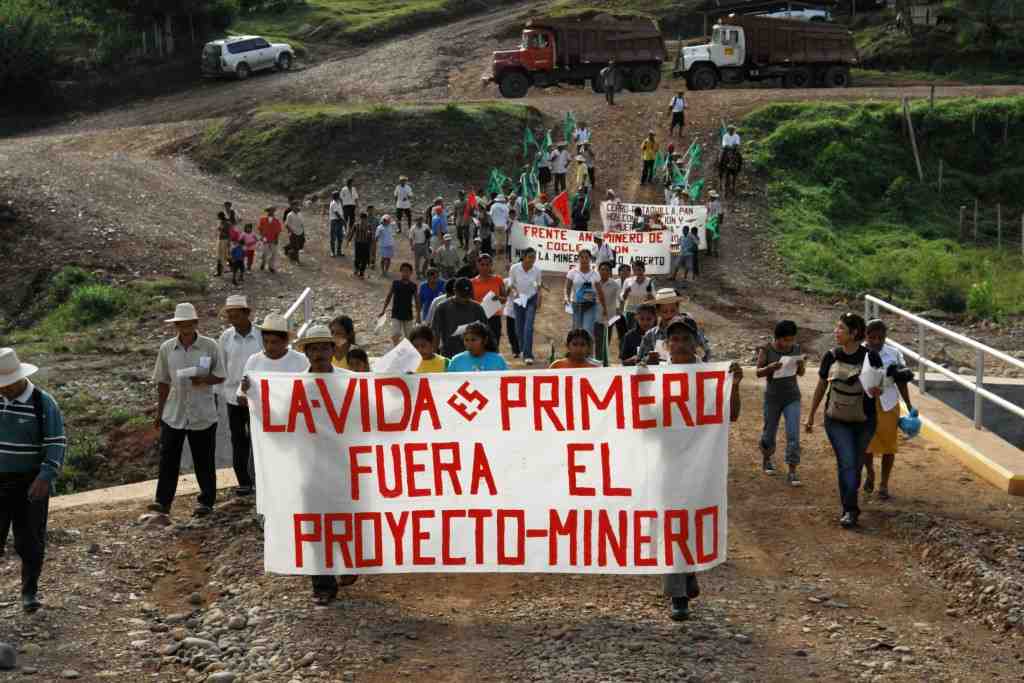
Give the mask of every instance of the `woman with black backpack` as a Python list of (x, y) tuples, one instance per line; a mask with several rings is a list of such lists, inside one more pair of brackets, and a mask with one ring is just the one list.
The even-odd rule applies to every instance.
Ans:
[(807, 433), (813, 432), (814, 419), (819, 405), (825, 400), (824, 422), (825, 430), (836, 456), (839, 491), (842, 509), (840, 523), (845, 529), (857, 526), (860, 513), (858, 498), (864, 454), (876, 430), (875, 398), (881, 393), (877, 386), (865, 390), (862, 374), (866, 360), (870, 368), (882, 368), (880, 355), (862, 345), (867, 326), (862, 316), (847, 312), (840, 317), (834, 332), (837, 346), (824, 354), (820, 363), (819, 378), (805, 426)]

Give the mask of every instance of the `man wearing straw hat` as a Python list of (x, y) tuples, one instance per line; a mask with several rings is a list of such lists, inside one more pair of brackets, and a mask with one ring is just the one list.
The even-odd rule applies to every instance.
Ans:
[[(305, 333), (298, 338), (294, 345), (298, 351), (304, 354), (308, 362), (308, 372), (320, 374), (335, 372), (332, 360), (335, 350), (335, 340), (328, 327), (320, 324), (307, 327)], [(311, 575), (314, 604), (325, 607), (336, 598), (339, 585), (347, 586), (356, 582), (358, 575), (343, 575), (337, 578), (333, 575)]]
[(407, 176), (403, 175), (399, 179), (399, 183), (394, 190), (396, 222), (396, 226), (400, 231), (402, 217), (405, 216), (410, 230), (412, 226), (412, 200), (414, 196), (412, 187), (409, 185)]
[(232, 325), (220, 335), (218, 342), (221, 364), (226, 376), (222, 388), (222, 394), (225, 399), (232, 444), (233, 466), (238, 484), (234, 494), (241, 496), (251, 495), (253, 491), (252, 454), (249, 413), (247, 405), (239, 400), (238, 391), (246, 364), (250, 356), (263, 350), (262, 334), (259, 327), (253, 324), (250, 317), (251, 312), (245, 295), (233, 295), (228, 297), (221, 314)]
[(161, 344), (152, 377), (158, 388), (158, 404), (156, 414), (156, 425), (160, 431), (160, 466), (155, 500), (148, 509), (168, 515), (176, 493), (180, 471), (182, 451), (186, 438), (189, 444), (200, 493), (194, 513), (197, 517), (211, 514), (216, 496), (215, 450), (218, 416), (213, 387), (224, 382), (225, 375), (216, 341), (198, 333), (198, 315), (192, 303), (181, 303), (176, 306), (174, 317), (165, 321), (174, 325), (177, 335)]
[(22, 561), (21, 583), (22, 605), (26, 612), (34, 612), (42, 606), (38, 598), (38, 583), (44, 561), (49, 498), (64, 461), (66, 441), (62, 414), (55, 400), (27, 379), (39, 370), (35, 365), (21, 363), (14, 348), (1, 348), (0, 353), (0, 531), (5, 542), (8, 528), (13, 528), (16, 550)]
[(551, 169), (554, 179), (554, 185), (553, 194), (557, 194), (567, 189), (566, 182), (566, 177), (570, 160), (570, 156), (567, 150), (566, 142), (562, 141), (557, 144), (557, 149), (551, 153), (550, 162)]
[[(644, 302), (655, 305), (658, 318), (658, 325), (649, 330), (642, 339), (637, 355), (643, 362), (658, 363), (660, 355), (666, 353), (664, 346), (667, 336), (668, 327), (674, 318), (679, 315), (679, 303), (686, 301), (685, 297), (679, 296), (673, 288), (659, 288), (655, 294), (654, 298)], [(698, 345), (704, 352), (703, 362), (711, 361), (711, 352), (709, 342), (700, 328), (696, 336)]]

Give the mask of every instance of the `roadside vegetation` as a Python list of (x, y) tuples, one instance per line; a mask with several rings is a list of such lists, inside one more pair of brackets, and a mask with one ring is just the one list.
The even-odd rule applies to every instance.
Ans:
[[(530, 107), (497, 102), (462, 105), (349, 107), (293, 105), (268, 106), (230, 120), (213, 123), (191, 151), (194, 157), (211, 172), (230, 175), (247, 185), (284, 193), (315, 192), (326, 186), (339, 184), (348, 176), (381, 176), (396, 179), (400, 173), (416, 168), (418, 174), (464, 179), (479, 178), (484, 185), (492, 165), (520, 157), (523, 127), (528, 123), (537, 127), (542, 115)], [(378, 141), (389, 140), (389, 153), (382, 169)]]
[[(776, 104), (761, 109), (746, 117), (743, 129), (752, 140), (749, 157), (755, 169), (768, 175), (771, 216), (778, 247), (797, 286), (818, 293), (852, 295), (868, 291), (910, 305), (988, 318), (1024, 313), (1024, 271), (1021, 254), (1020, 218), (1024, 203), (1024, 97), (982, 100), (968, 99), (915, 103), (912, 109), (926, 180), (920, 183), (900, 106), (892, 103), (851, 104), (823, 103)], [(959, 206), (972, 204), (976, 198), (985, 206), (1001, 204), (1009, 220), (1003, 249), (996, 248), (993, 234), (983, 234), (975, 244), (973, 235), (960, 235)], [(945, 165), (942, 193), (936, 185), (939, 161)]]

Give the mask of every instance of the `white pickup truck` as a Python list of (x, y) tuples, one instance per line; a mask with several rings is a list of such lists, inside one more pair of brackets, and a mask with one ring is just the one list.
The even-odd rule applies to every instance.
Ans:
[(253, 72), (265, 69), (289, 70), (294, 58), (294, 51), (290, 45), (283, 43), (270, 43), (260, 36), (238, 36), (208, 42), (204, 47), (202, 55), (202, 71), (204, 75), (215, 76), (234, 76), (239, 79), (245, 79)]

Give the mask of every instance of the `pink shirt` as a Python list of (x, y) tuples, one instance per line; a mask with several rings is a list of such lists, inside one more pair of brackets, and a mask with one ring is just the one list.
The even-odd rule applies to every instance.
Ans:
[(250, 252), (254, 252), (259, 241), (258, 236), (253, 233), (241, 233), (240, 240), (244, 245), (245, 251)]

